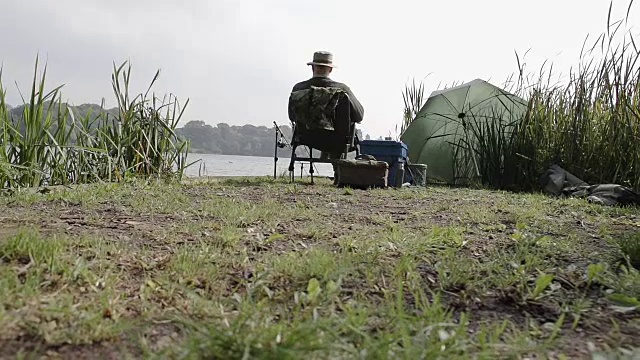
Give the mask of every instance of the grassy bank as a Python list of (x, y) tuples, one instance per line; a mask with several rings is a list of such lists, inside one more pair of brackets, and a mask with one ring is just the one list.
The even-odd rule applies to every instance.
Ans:
[(538, 195), (517, 195), (479, 190), (433, 188), (363, 191), (338, 189), (329, 185), (295, 186), (269, 180), (192, 180), (184, 184), (153, 184), (89, 185), (70, 190), (58, 189), (46, 194), (20, 194), (0, 201), (0, 357), (39, 355), (82, 358), (108, 357), (231, 358), (496, 358), (513, 358), (536, 354), (559, 358), (585, 358), (593, 351), (618, 352), (640, 346), (637, 300), (640, 296), (640, 275), (624, 259), (619, 242), (637, 235), (640, 224), (639, 210), (595, 206), (577, 199), (557, 200)]

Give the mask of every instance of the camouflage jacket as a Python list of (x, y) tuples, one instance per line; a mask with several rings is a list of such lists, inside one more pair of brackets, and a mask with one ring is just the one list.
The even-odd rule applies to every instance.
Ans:
[[(364, 108), (348, 86), (342, 83), (334, 81), (327, 77), (312, 77), (311, 79), (298, 83), (292, 88), (292, 94), (301, 91), (309, 89), (313, 87), (326, 88), (334, 88), (343, 90), (349, 98), (350, 104), (350, 117), (352, 121), (359, 123), (363, 120), (364, 114)], [(289, 99), (289, 119), (295, 124), (297, 120), (294, 109), (296, 106), (294, 103), (299, 100), (297, 96), (291, 96)], [(297, 95), (301, 95), (304, 93), (300, 93)]]
[(289, 101), (289, 107), (293, 117), (293, 122), (298, 126), (307, 130), (314, 130), (318, 129), (331, 130), (335, 130), (335, 110), (338, 103), (342, 97), (347, 96), (343, 89), (335, 88), (315, 87), (313, 86), (307, 89), (296, 91), (291, 93)]

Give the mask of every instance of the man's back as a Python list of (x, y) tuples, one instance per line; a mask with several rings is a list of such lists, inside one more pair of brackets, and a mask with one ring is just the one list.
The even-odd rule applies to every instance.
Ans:
[[(332, 80), (328, 77), (313, 76), (311, 79), (298, 83), (293, 87), (292, 92), (309, 89), (313, 86), (316, 87), (330, 87), (342, 89), (348, 94), (351, 105), (351, 120), (359, 124), (363, 120), (364, 112), (363, 106), (361, 104), (348, 86), (342, 83)], [(291, 108), (291, 103), (289, 106), (289, 117), (291, 121), (295, 122), (295, 118)]]

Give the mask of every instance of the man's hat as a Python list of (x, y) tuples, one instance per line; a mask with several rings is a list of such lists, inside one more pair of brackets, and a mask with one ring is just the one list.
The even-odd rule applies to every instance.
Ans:
[(316, 51), (313, 56), (313, 60), (310, 62), (306, 64), (308, 65), (315, 65), (333, 67), (331, 68), (336, 67), (333, 63), (333, 54), (329, 52), (325, 51)]

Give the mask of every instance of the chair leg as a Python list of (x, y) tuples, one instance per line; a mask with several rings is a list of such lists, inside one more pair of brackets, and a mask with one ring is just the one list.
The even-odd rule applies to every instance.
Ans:
[(313, 186), (314, 182), (314, 175), (313, 160), (311, 160), (310, 163), (310, 168), (309, 172), (311, 177), (311, 183)]
[(288, 169), (289, 171), (290, 183), (294, 183), (295, 181), (295, 170), (294, 166), (296, 159), (296, 153), (297, 145), (292, 145), (292, 150), (290, 158), (290, 163)]

